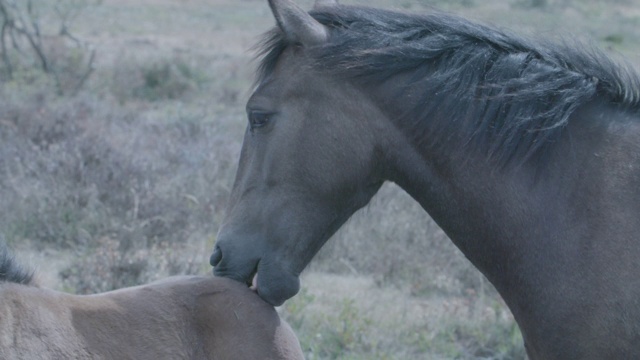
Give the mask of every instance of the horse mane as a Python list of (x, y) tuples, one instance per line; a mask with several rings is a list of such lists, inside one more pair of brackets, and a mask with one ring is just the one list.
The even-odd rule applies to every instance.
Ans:
[(27, 285), (32, 284), (33, 276), (33, 272), (27, 270), (16, 261), (13, 255), (4, 244), (0, 244), (0, 282), (9, 282)]
[[(309, 49), (314, 67), (375, 86), (397, 74), (412, 74), (406, 87), (399, 89), (392, 99), (399, 99), (405, 91), (418, 89), (423, 98), (399, 116), (398, 123), (409, 131), (417, 141), (432, 146), (448, 143), (448, 134), (463, 132), (464, 144), (482, 146), (485, 152), (505, 166), (512, 159), (526, 160), (544, 152), (545, 145), (553, 142), (559, 137), (575, 110), (596, 97), (631, 111), (640, 110), (640, 78), (629, 64), (615, 62), (598, 49), (578, 43), (535, 41), (514, 35), (500, 29), (472, 22), (457, 16), (436, 11), (421, 15), (417, 15), (372, 8), (338, 5), (310, 12), (312, 16), (331, 30), (328, 43)], [(261, 82), (272, 73), (278, 58), (289, 44), (278, 28), (266, 34), (259, 47), (260, 64), (256, 81)], [(432, 119), (446, 119), (434, 124)]]

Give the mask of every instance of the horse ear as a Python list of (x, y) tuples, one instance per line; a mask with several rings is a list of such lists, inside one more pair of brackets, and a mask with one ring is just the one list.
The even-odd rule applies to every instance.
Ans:
[[(269, 4), (278, 25), (285, 34), (288, 40), (301, 43), (304, 46), (311, 46), (320, 44), (326, 42), (328, 38), (328, 32), (326, 27), (318, 22), (310, 15), (291, 0), (269, 0)], [(327, 2), (321, 0), (319, 2)]]

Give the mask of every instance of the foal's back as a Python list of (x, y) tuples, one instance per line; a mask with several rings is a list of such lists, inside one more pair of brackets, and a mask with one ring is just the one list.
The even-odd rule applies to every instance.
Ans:
[(90, 296), (76, 296), (30, 286), (8, 283), (0, 286), (0, 358), (6, 359), (220, 359), (304, 359), (297, 339), (287, 324), (280, 319), (275, 310), (242, 284), (224, 278), (187, 276), (170, 278), (154, 283)]

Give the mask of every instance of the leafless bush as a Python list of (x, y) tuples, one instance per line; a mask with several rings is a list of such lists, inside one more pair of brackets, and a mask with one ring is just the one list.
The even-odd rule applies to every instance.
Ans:
[(77, 254), (77, 260), (63, 272), (66, 290), (85, 293), (103, 291), (153, 280), (163, 276), (209, 271), (203, 246), (211, 247), (232, 178), (238, 142), (229, 140), (217, 123), (207, 123), (200, 112), (160, 113), (155, 116), (142, 116), (136, 107), (129, 109), (114, 106), (112, 100), (97, 98), (89, 95), (61, 98), (50, 95), (46, 89), (16, 92), (0, 86), (0, 197), (3, 201), (0, 211), (0, 237), (4, 236), (11, 245), (28, 239), (44, 248), (53, 247), (64, 248)]
[(77, 261), (60, 273), (64, 287), (69, 291), (79, 294), (90, 294), (113, 290), (125, 287), (139, 285), (165, 277), (181, 274), (197, 274), (202, 273), (203, 267), (201, 261), (193, 254), (184, 254), (193, 251), (178, 243), (163, 242), (147, 248), (137, 247), (129, 242), (107, 237), (102, 237), (96, 242), (94, 251), (88, 252), (79, 256)]
[(193, 59), (187, 59), (180, 56), (154, 57), (135, 57), (124, 54), (115, 60), (109, 82), (109, 90), (121, 103), (125, 103), (131, 99), (156, 102), (168, 100), (184, 99), (198, 90), (202, 90), (203, 86), (210, 81), (209, 74), (202, 69), (203, 66)]
[(197, 111), (159, 113), (154, 116), (144, 116), (135, 108), (127, 109), (114, 106), (113, 100), (97, 98), (89, 95), (61, 99), (48, 93), (46, 88), (39, 90), (19, 90), (0, 87), (0, 198), (4, 201), (0, 210), (0, 230), (10, 242), (30, 239), (45, 246), (57, 245), (68, 248), (88, 246), (97, 239), (107, 236), (127, 237), (142, 245), (151, 246), (163, 242), (182, 242), (194, 237), (206, 239), (216, 231), (231, 181), (239, 141), (230, 139), (217, 123), (203, 122), (204, 114)]
[[(100, 0), (90, 1), (68, 0), (57, 0), (52, 6), (50, 3), (36, 0), (0, 0), (0, 46), (1, 56), (5, 78), (12, 79), (20, 68), (37, 68), (54, 79), (58, 94), (76, 93), (84, 84), (92, 72), (95, 58), (95, 50), (71, 33), (69, 29), (70, 25), (82, 12), (86, 7), (97, 4)], [(57, 18), (57, 29), (49, 31), (45, 29), (43, 18), (47, 16), (42, 13), (47, 11)]]

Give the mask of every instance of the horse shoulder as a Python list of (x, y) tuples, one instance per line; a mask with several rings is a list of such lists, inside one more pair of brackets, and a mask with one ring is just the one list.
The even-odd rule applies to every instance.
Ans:
[[(224, 278), (211, 277), (206, 279), (198, 286), (201, 291), (197, 294), (195, 310), (196, 321), (199, 337), (204, 347), (206, 358), (225, 359), (246, 359), (285, 360), (304, 359), (303, 354), (296, 336), (288, 324), (280, 318), (275, 309), (243, 284)], [(218, 358), (213, 354), (228, 354)]]

